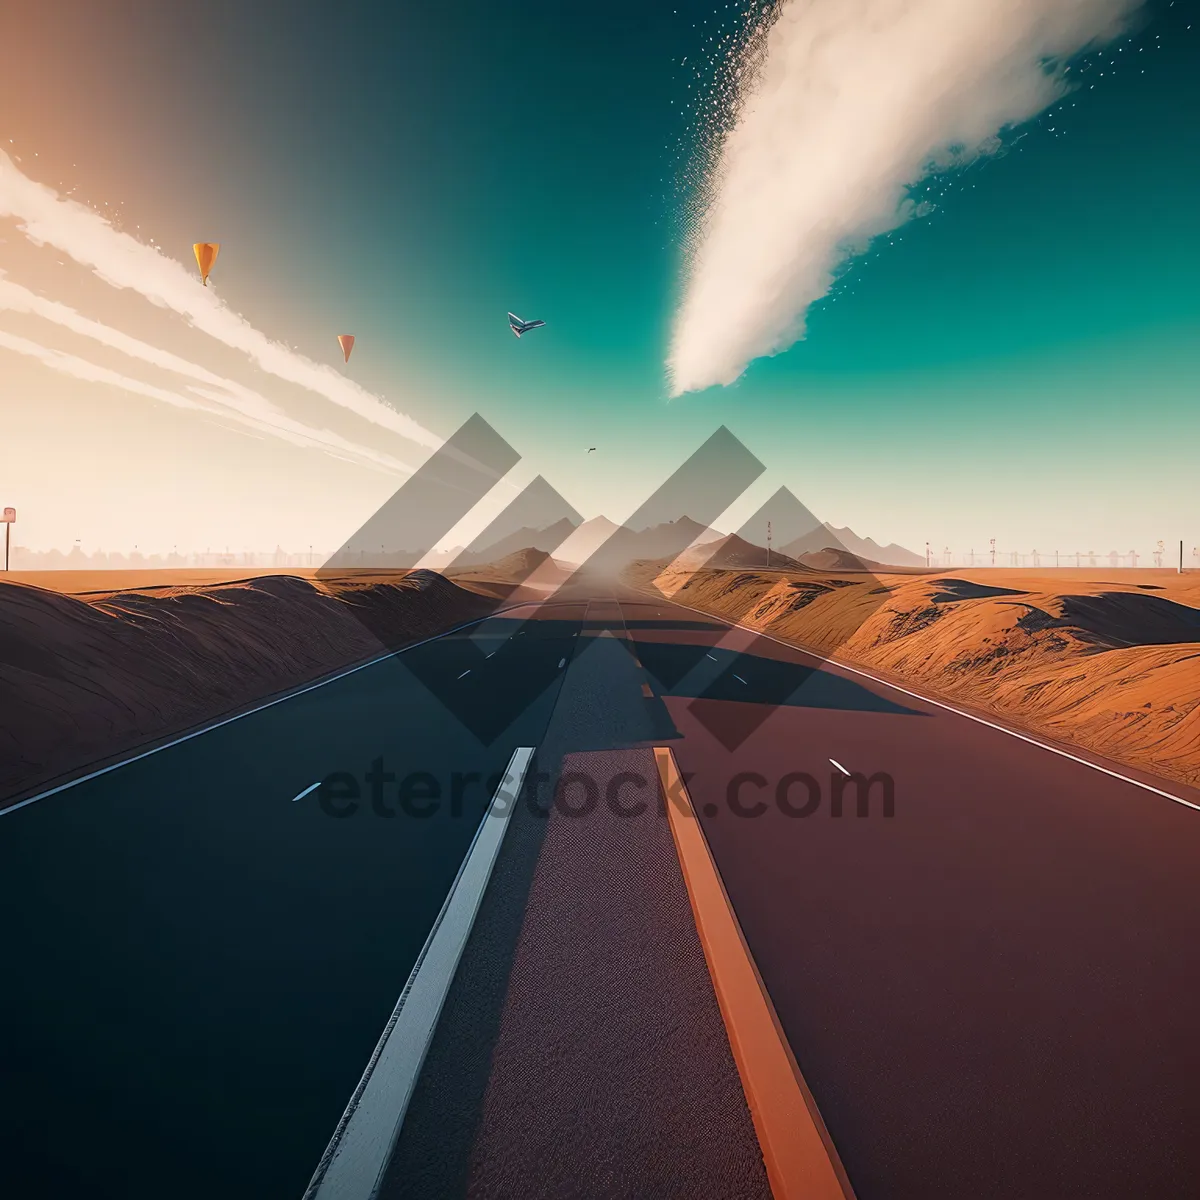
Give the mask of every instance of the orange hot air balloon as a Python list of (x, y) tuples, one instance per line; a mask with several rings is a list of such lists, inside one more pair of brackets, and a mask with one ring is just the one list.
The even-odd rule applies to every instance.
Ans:
[(351, 353), (355, 342), (355, 335), (342, 334), (344, 335), (338, 335), (338, 342), (343, 352), (345, 361), (348, 362)]
[(204, 285), (207, 286), (207, 279), (219, 252), (220, 245), (216, 243), (196, 243), (193, 248)]

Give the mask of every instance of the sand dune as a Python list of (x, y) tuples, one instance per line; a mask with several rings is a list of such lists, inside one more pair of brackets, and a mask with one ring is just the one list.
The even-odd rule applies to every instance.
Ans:
[[(658, 585), (680, 602), (732, 619), (911, 686), (926, 694), (962, 704), (1060, 742), (1080, 746), (1167, 778), (1200, 787), (1200, 575), (1157, 570), (1038, 572), (979, 569), (876, 575), (674, 570), (658, 577)], [(631, 576), (647, 587), (662, 565), (642, 564)]]
[(98, 762), (251, 705), (268, 697), (495, 609), (496, 596), (431, 572), (389, 573), (363, 571), (316, 582), (280, 573), (207, 586), (143, 586), (144, 590), (112, 589), (112, 576), (137, 572), (104, 572), (86, 581), (85, 595), (8, 582), (0, 583), (0, 706), (6, 717), (0, 732), (0, 797), (13, 797)]

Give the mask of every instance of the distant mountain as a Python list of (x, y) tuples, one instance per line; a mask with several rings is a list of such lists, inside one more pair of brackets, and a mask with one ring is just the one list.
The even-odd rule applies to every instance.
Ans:
[(768, 566), (774, 570), (802, 570), (801, 563), (773, 549), (769, 556), (765, 548), (751, 543), (734, 533), (697, 546), (683, 556), (683, 563), (693, 568), (729, 569), (748, 568), (761, 570)]
[(589, 560), (617, 531), (620, 527), (605, 517), (601, 516), (586, 521), (575, 529), (563, 542), (552, 551), (555, 558), (561, 561), (573, 564), (581, 564)]
[(828, 547), (819, 551), (802, 554), (798, 561), (801, 566), (820, 571), (829, 572), (845, 571), (856, 572), (871, 572), (887, 570), (886, 566), (878, 561), (871, 560), (838, 548)]
[(841, 550), (876, 565), (911, 566), (924, 566), (926, 561), (922, 557), (896, 544), (881, 546), (870, 538), (861, 538), (847, 527), (840, 528), (824, 523), (804, 535), (781, 547), (783, 553), (800, 560), (807, 554), (821, 553), (827, 550)]
[(712, 541), (720, 539), (722, 535), (717, 531), (695, 521), (685, 515), (672, 522), (664, 523), (638, 531), (625, 531), (623, 547), (627, 545), (633, 557), (651, 559), (667, 556), (675, 557), (697, 540)]
[(521, 528), (483, 549), (461, 554), (454, 564), (455, 568), (495, 562), (514, 552), (526, 549), (540, 550), (548, 554), (554, 552), (579, 526), (567, 518), (563, 518), (544, 529)]
[(524, 547), (499, 558), (487, 560), (475, 566), (469, 566), (460, 571), (457, 563), (451, 571), (451, 578), (460, 573), (465, 576), (478, 575), (493, 575), (518, 581), (528, 578), (534, 571), (551, 557), (546, 551), (532, 547)]
[(719, 533), (685, 516), (673, 521), (638, 530), (617, 525), (602, 515), (584, 523), (554, 552), (554, 556), (563, 561), (578, 564), (586, 563), (594, 569), (619, 570), (630, 562), (641, 559), (674, 558), (696, 540), (708, 535), (710, 540), (721, 538)]
[[(565, 518), (543, 529), (523, 527), (481, 550), (461, 554), (453, 565), (456, 570), (495, 563), (518, 551), (538, 550), (561, 562), (609, 572), (621, 572), (629, 563), (640, 560), (671, 560), (683, 555), (696, 567), (703, 563), (717, 569), (764, 568), (767, 564), (767, 549), (737, 534), (726, 535), (687, 516), (636, 531), (600, 516), (578, 524)], [(861, 538), (851, 530), (820, 523), (782, 547), (771, 549), (770, 566), (782, 570), (875, 570), (885, 564), (896, 566), (924, 566), (920, 557), (897, 545), (881, 547), (870, 538)]]

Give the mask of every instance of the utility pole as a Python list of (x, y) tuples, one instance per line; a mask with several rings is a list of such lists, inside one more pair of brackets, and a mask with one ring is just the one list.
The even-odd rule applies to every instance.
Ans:
[(1055, 565), (1057, 569), (1060, 565), (1060, 557), (1059, 550), (1055, 549)]
[(1178, 574), (1183, 574), (1183, 541), (1181, 538), (1179, 545), (1179, 551)]
[(767, 569), (770, 570), (771, 554), (771, 549), (772, 531), (771, 522), (767, 521), (767, 536), (766, 540), (767, 560)]
[(4, 568), (6, 574), (9, 570), (10, 540), (11, 529), (16, 520), (16, 509), (11, 507), (5, 507), (0, 518), (0, 522), (4, 523), (5, 527), (5, 561)]
[(931, 565), (930, 558), (930, 544), (927, 540), (926, 545), (926, 563), (928, 569)]
[(995, 567), (996, 543), (996, 539), (992, 538), (990, 541), (990, 546), (991, 566)]

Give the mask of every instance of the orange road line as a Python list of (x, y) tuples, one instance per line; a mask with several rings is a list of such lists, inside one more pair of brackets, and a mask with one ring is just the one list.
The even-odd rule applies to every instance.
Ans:
[(699, 935), (761, 1149), (774, 1200), (854, 1200), (854, 1194), (839, 1157), (796, 1062), (747, 945), (670, 748), (656, 747), (654, 752), (670, 824)]

